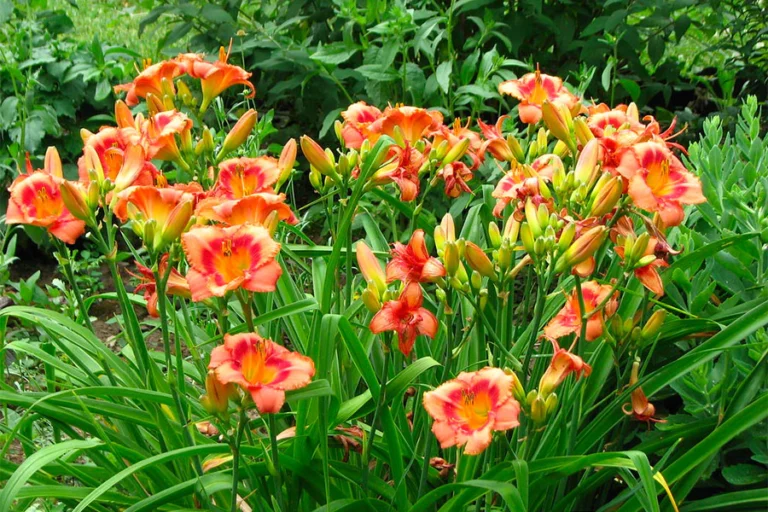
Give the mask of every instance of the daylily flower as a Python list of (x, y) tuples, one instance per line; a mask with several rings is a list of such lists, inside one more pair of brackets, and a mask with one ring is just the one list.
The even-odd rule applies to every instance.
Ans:
[(636, 206), (645, 210), (658, 213), (666, 227), (678, 226), (685, 219), (682, 205), (703, 203), (707, 199), (703, 196), (700, 180), (688, 171), (663, 143), (648, 142), (635, 145), (623, 154), (617, 172), (629, 180), (628, 192)]
[[(107, 127), (94, 134), (83, 130), (84, 154), (78, 160), (78, 172), (80, 181), (85, 184), (90, 182), (89, 170), (91, 172), (98, 163), (101, 167), (104, 177), (114, 184), (118, 192), (131, 186), (148, 185), (153, 185), (159, 173), (158, 169), (149, 160), (153, 157), (141, 148), (141, 135), (132, 136), (127, 130), (111, 127)], [(89, 155), (91, 149), (94, 153)]]
[(189, 283), (193, 301), (200, 301), (213, 296), (222, 297), (228, 292), (240, 288), (255, 292), (267, 292), (275, 290), (276, 283), (282, 272), (280, 265), (275, 259), (280, 249), (280, 244), (272, 240), (267, 229), (261, 226), (245, 225), (228, 227), (210, 226), (197, 227), (182, 235), (182, 245), (190, 266), (186, 277)]
[(499, 93), (513, 96), (521, 102), (518, 109), (520, 119), (524, 124), (537, 124), (542, 117), (542, 106), (545, 101), (563, 104), (574, 113), (578, 113), (579, 99), (565, 88), (560, 78), (540, 73), (537, 67), (536, 73), (528, 73), (519, 79), (504, 81), (498, 85)]
[(520, 405), (512, 396), (514, 377), (497, 368), (487, 367), (475, 372), (462, 372), (455, 379), (442, 384), (434, 390), (424, 393), (423, 403), (426, 410), (434, 420), (432, 430), (443, 449), (453, 446), (464, 447), (464, 453), (468, 455), (479, 455), (491, 444), (493, 431), (504, 431), (519, 426)]
[(472, 162), (470, 170), (475, 170), (479, 167), (483, 160), (482, 150), (483, 142), (481, 135), (469, 128), (472, 120), (470, 117), (463, 126), (460, 119), (456, 118), (452, 126), (441, 125), (435, 134), (432, 143), (433, 148), (439, 146), (443, 140), (448, 142), (449, 148), (454, 148), (460, 144), (465, 140), (469, 140), (469, 145), (466, 154), (471, 158)]
[(375, 335), (386, 331), (396, 331), (398, 336), (398, 347), (405, 356), (409, 356), (413, 348), (417, 335), (425, 335), (433, 339), (437, 333), (438, 325), (436, 317), (428, 310), (422, 307), (423, 297), (420, 285), (416, 281), (407, 285), (398, 299), (384, 303), (382, 309), (372, 318), (369, 328)]
[[(143, 291), (149, 315), (156, 318), (159, 317), (157, 306), (158, 302), (158, 298), (156, 282), (152, 270), (136, 262), (136, 266), (140, 275), (131, 274), (140, 279), (140, 283), (135, 287), (135, 293), (139, 293)], [(177, 296), (186, 298), (190, 298), (190, 291), (188, 281), (174, 268), (172, 268), (169, 275), (166, 285), (166, 294), (172, 296)], [(159, 266), (159, 272), (161, 276), (167, 272), (168, 258), (168, 254), (164, 254), (161, 259)]]
[(540, 177), (550, 182), (557, 171), (564, 172), (564, 165), (560, 157), (554, 154), (546, 154), (537, 158), (531, 163), (531, 167), (536, 173)]
[(204, 112), (212, 100), (221, 94), (224, 90), (235, 85), (242, 85), (250, 89), (250, 93), (247, 98), (255, 97), (255, 88), (249, 80), (252, 74), (239, 67), (227, 63), (229, 54), (222, 45), (219, 51), (219, 59), (213, 63), (204, 60), (197, 54), (182, 54), (177, 59), (188, 75), (201, 80), (203, 97), (200, 111)]
[(262, 156), (254, 158), (244, 157), (224, 160), (219, 165), (219, 172), (217, 181), (213, 189), (213, 195), (231, 199), (240, 199), (255, 193), (265, 192), (273, 193), (273, 186), (280, 177), (280, 168), (276, 159), (268, 156)]
[(496, 186), (491, 196), (498, 199), (493, 211), (494, 216), (501, 218), (505, 207), (514, 201), (519, 205), (523, 204), (527, 198), (531, 197), (535, 204), (541, 203), (544, 198), (540, 196), (539, 178), (534, 175), (531, 167), (523, 165), (513, 165)]
[[(651, 422), (665, 422), (665, 420), (654, 418), (655, 414), (655, 407), (648, 400), (641, 387), (636, 387), (631, 393), (631, 409), (627, 409), (630, 404), (625, 404), (621, 407), (624, 413), (632, 416), (639, 421), (647, 422), (649, 429)], [(635, 385), (639, 380), (638, 376), (640, 361), (636, 360), (633, 364), (630, 377), (629, 386)]]
[(406, 202), (413, 201), (418, 195), (420, 186), (419, 171), (426, 159), (425, 155), (407, 144), (405, 148), (395, 145), (390, 148), (389, 155), (391, 162), (380, 169), (372, 176), (371, 182), (376, 185), (382, 185), (394, 182), (400, 189), (400, 199)]
[(560, 347), (556, 341), (552, 340), (554, 351), (550, 364), (540, 380), (539, 387), (539, 393), (545, 397), (549, 395), (560, 386), (560, 385), (570, 373), (575, 373), (576, 378), (583, 376), (589, 376), (591, 372), (591, 367), (587, 364), (578, 356)]
[[(589, 314), (586, 330), (586, 341), (593, 341), (602, 335), (604, 319), (612, 316), (618, 308), (618, 294), (616, 293), (609, 299), (602, 310), (591, 314), (609, 295), (613, 288), (609, 285), (601, 285), (594, 281), (589, 281), (582, 284), (582, 292), (586, 313)], [(551, 339), (558, 339), (574, 332), (578, 336), (581, 329), (581, 318), (582, 314), (576, 288), (571, 294), (567, 296), (565, 305), (549, 323), (544, 329), (544, 335)]]
[(268, 339), (263, 339), (256, 332), (235, 335), (225, 335), (224, 344), (213, 349), (208, 368), (214, 370), (217, 379), (224, 384), (237, 384), (250, 394), (260, 414), (271, 414), (279, 412), (285, 401), (285, 391), (299, 389), (309, 384), (315, 373), (313, 360), (296, 352), (292, 352)]
[(459, 197), (463, 192), (470, 193), (473, 191), (465, 182), (473, 180), (473, 174), (469, 167), (462, 162), (454, 162), (454, 163), (446, 165), (439, 170), (438, 175), (445, 182), (445, 193), (448, 197), (455, 198)]
[(637, 134), (642, 133), (645, 127), (638, 119), (629, 116), (625, 109), (617, 108), (606, 112), (595, 113), (588, 117), (587, 124), (595, 137), (600, 138), (604, 137), (610, 131), (629, 130)]
[(399, 280), (405, 283), (434, 281), (438, 278), (446, 275), (445, 269), (438, 259), (430, 256), (427, 249), (423, 230), (417, 229), (413, 233), (408, 245), (396, 242), (392, 250), (392, 260), (387, 264), (386, 273), (388, 282)]
[(173, 87), (173, 79), (183, 73), (179, 63), (172, 60), (160, 62), (156, 64), (147, 66), (132, 82), (115, 86), (114, 91), (116, 92), (127, 91), (126, 102), (128, 106), (133, 106), (139, 104), (139, 98), (146, 98), (149, 93), (160, 97), (164, 94), (162, 86), (164, 78), (170, 86), (171, 93), (175, 95), (175, 90)]
[[(157, 251), (161, 250), (178, 239), (189, 223), (193, 210), (193, 197), (179, 190), (171, 188), (160, 188), (149, 186), (135, 186), (127, 189), (116, 196), (113, 208), (115, 215), (123, 222), (129, 219), (133, 222), (134, 233), (143, 238), (147, 247)], [(152, 229), (147, 232), (146, 225), (150, 222), (154, 223)]]
[(382, 113), (377, 107), (368, 105), (365, 102), (361, 101), (351, 105), (341, 114), (344, 121), (342, 126), (341, 135), (344, 141), (346, 147), (359, 150), (364, 140), (370, 140), (371, 145), (377, 141), (379, 134), (371, 132), (369, 126), (381, 117)]
[(356, 256), (359, 269), (367, 283), (372, 283), (380, 296), (387, 291), (387, 286), (385, 273), (378, 259), (365, 242), (361, 241), (356, 244)]
[(176, 135), (182, 136), (185, 132), (189, 132), (193, 125), (192, 120), (182, 113), (175, 110), (157, 112), (144, 123), (143, 130), (147, 146), (147, 152), (150, 158), (154, 159), (181, 162), (182, 158), (176, 139)]
[(408, 145), (412, 146), (422, 138), (426, 130), (433, 124), (434, 120), (433, 116), (426, 109), (409, 106), (401, 106), (399, 107), (387, 107), (380, 118), (368, 126), (369, 130), (374, 133), (383, 134), (387, 135), (397, 140), (395, 129), (397, 127), (404, 140)]
[(61, 178), (56, 176), (58, 172), (55, 166), (46, 170), (39, 170), (26, 174), (22, 174), (15, 179), (8, 190), (10, 194), (6, 214), (5, 223), (9, 225), (14, 224), (23, 224), (37, 226), (44, 228), (53, 236), (69, 244), (73, 244), (85, 232), (85, 222), (74, 217), (64, 204), (60, 190), (60, 183)]
[(298, 220), (289, 205), (285, 204), (286, 194), (276, 194), (265, 192), (258, 192), (239, 199), (227, 200), (216, 197), (205, 198), (199, 203), (196, 209), (196, 215), (198, 219), (215, 221), (228, 225), (252, 224), (265, 226), (271, 214), (275, 212), (277, 220), (285, 221), (290, 224), (297, 224)]

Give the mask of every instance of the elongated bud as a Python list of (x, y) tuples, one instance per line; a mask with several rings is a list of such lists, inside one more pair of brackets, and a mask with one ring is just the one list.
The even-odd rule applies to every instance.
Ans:
[(227, 135), (217, 156), (217, 160), (221, 160), (223, 156), (241, 146), (247, 139), (257, 122), (257, 113), (254, 109), (250, 109), (244, 114), (243, 114)]
[(93, 181), (88, 184), (87, 195), (87, 202), (90, 210), (94, 211), (98, 208), (100, 201), (100, 188), (97, 182)]
[(327, 154), (319, 144), (309, 137), (305, 135), (301, 137), (300, 142), (303, 154), (314, 168), (324, 175), (328, 175), (335, 174), (334, 164)]
[[(165, 225), (163, 229), (159, 240), (155, 240), (155, 250), (159, 251), (171, 244), (180, 238), (181, 234), (185, 231), (193, 213), (193, 206), (192, 201), (185, 201), (176, 205), (169, 215)], [(148, 239), (145, 243), (149, 243)]]
[(229, 399), (237, 395), (237, 390), (234, 384), (230, 383), (226, 384), (222, 384), (216, 376), (214, 372), (210, 371), (207, 375), (205, 385), (206, 391), (205, 395), (201, 398), (201, 404), (208, 413), (218, 415), (222, 415), (227, 412), (229, 404)]
[(526, 223), (521, 226), (520, 231), (520, 238), (525, 249), (530, 255), (535, 255), (534, 244), (534, 239), (530, 224)]
[(513, 251), (512, 244), (507, 240), (503, 240), (502, 244), (496, 253), (496, 259), (499, 266), (502, 271), (506, 271), (511, 266), (512, 262)]
[(517, 139), (511, 134), (509, 134), (506, 139), (507, 144), (511, 152), (515, 159), (519, 162), (524, 162), (525, 154), (522, 147)]
[(557, 406), (558, 402), (558, 398), (556, 394), (552, 392), (547, 398), (545, 402), (546, 415), (549, 416), (554, 412)]
[(538, 205), (537, 212), (537, 218), (539, 225), (542, 229), (542, 230), (546, 229), (549, 225), (549, 219), (550, 215), (546, 205), (542, 203)]
[(278, 168), (280, 173), (276, 187), (279, 190), (282, 185), (290, 178), (294, 166), (297, 153), (297, 144), (295, 139), (291, 138), (284, 146), (278, 161)]
[(465, 138), (451, 148), (447, 153), (443, 159), (442, 164), (444, 166), (452, 163), (458, 160), (463, 157), (470, 145), (470, 140), (467, 138)]
[(592, 194), (592, 201), (589, 216), (600, 217), (612, 211), (620, 199), (623, 193), (623, 184), (621, 178), (611, 176), (607, 181), (601, 185), (599, 180)]
[(607, 233), (607, 228), (601, 225), (593, 227), (583, 234), (569, 247), (558, 261), (555, 268), (555, 272), (561, 272), (568, 268), (583, 262), (594, 255), (603, 242)]
[(580, 183), (588, 185), (592, 183), (596, 176), (599, 153), (599, 139), (592, 139), (584, 146), (579, 156), (574, 172), (576, 181)]
[(67, 181), (61, 181), (60, 188), (61, 197), (67, 209), (74, 217), (80, 220), (87, 221), (91, 219), (92, 213), (87, 203), (84, 191), (78, 184)]
[(562, 251), (566, 251), (571, 245), (575, 237), (576, 231), (576, 223), (570, 223), (564, 227), (560, 235), (558, 242), (558, 248)]
[(150, 219), (143, 222), (133, 219), (134, 231), (144, 240), (147, 247), (152, 247), (153, 243), (158, 232), (157, 221), (154, 219)]
[(631, 102), (628, 106), (627, 109), (626, 114), (629, 119), (635, 122), (639, 122), (639, 113), (638, 108), (635, 102)]
[(517, 241), (520, 230), (521, 222), (515, 219), (514, 215), (510, 215), (504, 228), (503, 238), (509, 241), (510, 244), (514, 245)]
[(666, 310), (662, 309), (657, 309), (651, 316), (643, 327), (641, 333), (641, 337), (645, 340), (651, 340), (658, 334), (662, 327), (667, 314)]
[(647, 233), (643, 233), (637, 237), (637, 238), (632, 245), (631, 250), (628, 254), (625, 247), (625, 262), (634, 268), (635, 264), (644, 256), (651, 238)]
[(501, 233), (497, 223), (493, 221), (490, 221), (488, 229), (488, 235), (489, 241), (492, 247), (496, 249), (501, 248), (502, 240)]
[(521, 404), (526, 403), (526, 394), (521, 382), (517, 375), (511, 370), (505, 368), (504, 371), (506, 374), (512, 377), (512, 393), (514, 398)]
[(547, 418), (546, 405), (546, 401), (541, 395), (537, 395), (530, 405), (531, 414), (531, 418), (534, 423), (538, 425), (544, 424)]
[(320, 191), (322, 190), (322, 176), (317, 169), (311, 167), (310, 171), (309, 176), (310, 185), (311, 184), (315, 190)]
[(134, 126), (134, 118), (129, 107), (128, 107), (126, 103), (121, 100), (117, 100), (115, 104), (115, 113), (116, 123), (119, 128), (125, 128)]
[(546, 100), (542, 105), (542, 118), (545, 124), (553, 136), (567, 144), (571, 144), (571, 131), (573, 124), (572, 118), (570, 112), (565, 106), (558, 103), (552, 103)]
[(492, 262), (482, 249), (474, 243), (467, 241), (465, 247), (464, 255), (469, 265), (472, 269), (480, 274), (493, 280), (498, 279)]
[(90, 176), (92, 173), (100, 187), (105, 179), (104, 171), (98, 155), (92, 146), (85, 146), (84, 151), (84, 160), (86, 169)]
[(570, 154), (570, 151), (567, 145), (562, 141), (558, 140), (553, 149), (553, 154), (554, 154), (561, 158), (564, 158)]
[(460, 257), (458, 247), (454, 241), (446, 241), (443, 250), (443, 258), (446, 269), (448, 275), (453, 276), (457, 271), (460, 265)]
[(445, 242), (454, 242), (456, 241), (454, 220), (451, 214), (447, 213), (441, 221), (440, 225), (436, 226), (434, 233), (435, 243), (439, 254), (443, 253)]
[(214, 144), (212, 135), (210, 131), (207, 127), (204, 126), (201, 140), (199, 140), (195, 146), (195, 155), (198, 156), (202, 155), (204, 153), (212, 153), (214, 148)]
[(470, 278), (470, 283), (472, 287), (476, 290), (480, 290), (482, 286), (482, 275), (478, 272), (473, 270), (471, 275)]
[(148, 111), (148, 115), (153, 116), (158, 113), (166, 110), (166, 107), (163, 102), (161, 98), (156, 95), (150, 93), (145, 96)]
[(536, 238), (542, 235), (542, 228), (539, 222), (538, 217), (538, 210), (531, 200), (532, 199), (528, 199), (524, 207), (525, 217), (530, 228), (531, 233), (534, 238)]
[(362, 302), (371, 313), (375, 313), (379, 311), (382, 305), (379, 296), (379, 294), (371, 289), (372, 284), (364, 290), (361, 295)]
[(582, 147), (587, 144), (590, 140), (594, 139), (594, 136), (589, 128), (585, 118), (581, 117), (574, 118), (574, 131), (577, 141)]
[(356, 253), (358, 266), (366, 281), (373, 284), (380, 298), (386, 292), (387, 288), (385, 273), (379, 261), (365, 242), (361, 241), (356, 244)]

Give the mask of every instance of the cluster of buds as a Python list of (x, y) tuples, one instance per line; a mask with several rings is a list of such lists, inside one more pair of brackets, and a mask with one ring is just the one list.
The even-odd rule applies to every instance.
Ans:
[(608, 332), (607, 341), (615, 347), (626, 345), (631, 349), (637, 349), (645, 347), (655, 341), (659, 334), (666, 318), (667, 312), (663, 309), (659, 309), (653, 312), (646, 322), (641, 325), (642, 312), (640, 311), (632, 318), (623, 319), (618, 315), (614, 315), (608, 323)]

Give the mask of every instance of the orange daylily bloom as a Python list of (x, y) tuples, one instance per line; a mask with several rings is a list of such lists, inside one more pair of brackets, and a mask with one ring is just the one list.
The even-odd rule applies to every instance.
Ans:
[(448, 197), (455, 198), (459, 197), (464, 192), (471, 193), (472, 189), (465, 183), (472, 180), (474, 176), (472, 172), (468, 166), (462, 162), (454, 162), (454, 163), (446, 165), (438, 171), (438, 176), (445, 182), (445, 193)]
[(250, 394), (260, 414), (271, 414), (279, 412), (285, 401), (285, 391), (298, 389), (308, 385), (315, 373), (314, 362), (308, 357), (296, 352), (292, 352), (268, 339), (263, 339), (256, 333), (245, 333), (236, 335), (224, 335), (224, 344), (213, 349), (211, 353), (211, 358), (208, 368), (214, 370), (216, 378), (223, 384), (237, 384)]
[(388, 158), (392, 161), (380, 169), (372, 176), (371, 180), (372, 184), (381, 185), (394, 182), (400, 190), (400, 199), (406, 202), (413, 201), (418, 195), (420, 187), (419, 170), (427, 158), (419, 151), (407, 144), (405, 148), (395, 145), (390, 148)]
[(424, 231), (418, 228), (413, 233), (407, 246), (399, 242), (395, 242), (392, 252), (392, 260), (387, 264), (386, 273), (388, 282), (399, 280), (405, 283), (414, 282), (430, 282), (446, 275), (445, 269), (438, 259), (430, 256), (426, 247)]
[(698, 178), (686, 170), (682, 164), (662, 142), (646, 142), (635, 145), (623, 154), (617, 172), (629, 180), (628, 192), (636, 206), (644, 210), (658, 213), (666, 227), (678, 226), (685, 219), (682, 205), (703, 203), (707, 200), (702, 193), (701, 183)]
[(520, 119), (523, 123), (530, 124), (538, 123), (542, 117), (542, 106), (545, 101), (563, 104), (574, 113), (578, 113), (580, 107), (579, 98), (568, 91), (560, 78), (540, 73), (537, 67), (536, 72), (527, 74), (519, 79), (504, 81), (498, 85), (499, 93), (513, 96), (521, 102), (518, 109)]
[(176, 139), (176, 135), (182, 136), (190, 131), (193, 125), (192, 120), (188, 118), (184, 113), (174, 110), (155, 113), (151, 118), (144, 122), (143, 132), (147, 146), (147, 152), (150, 158), (168, 161), (177, 161), (181, 159), (181, 154)]
[(255, 292), (275, 291), (276, 283), (282, 272), (281, 266), (275, 259), (281, 246), (271, 238), (268, 230), (261, 226), (246, 224), (232, 227), (208, 226), (197, 227), (182, 235), (182, 245), (190, 266), (187, 276), (191, 291), (193, 301), (200, 301), (213, 296), (222, 297), (228, 292), (240, 288)]
[(292, 224), (297, 224), (298, 220), (289, 205), (285, 204), (286, 194), (276, 194), (264, 192), (258, 192), (239, 199), (223, 200), (218, 197), (206, 198), (199, 203), (196, 210), (197, 219), (211, 220), (228, 225), (238, 225), (248, 223), (258, 225), (264, 225), (272, 212), (276, 213), (277, 219)]
[(220, 48), (218, 60), (212, 63), (204, 60), (198, 54), (182, 54), (176, 59), (189, 76), (201, 80), (201, 85), (203, 96), (200, 112), (205, 111), (212, 100), (218, 96), (225, 90), (235, 85), (242, 85), (250, 89), (250, 93), (246, 98), (253, 98), (255, 94), (255, 88), (249, 79), (252, 74), (237, 66), (228, 63), (229, 54), (222, 45)]
[[(115, 197), (113, 209), (115, 215), (123, 222), (129, 219), (132, 221), (134, 230), (144, 241), (147, 247), (157, 250), (161, 250), (178, 239), (183, 231), (187, 228), (193, 212), (194, 204), (193, 196), (177, 189), (169, 188), (159, 188), (151, 186), (136, 186), (125, 190)], [(149, 232), (145, 229), (146, 223), (151, 221), (155, 223), (153, 230)], [(152, 239), (144, 238), (148, 236)]]
[(127, 91), (126, 102), (128, 106), (133, 106), (139, 104), (139, 98), (146, 98), (149, 93), (160, 97), (163, 97), (162, 82), (164, 78), (170, 85), (171, 93), (175, 94), (175, 90), (173, 86), (173, 79), (180, 75), (183, 71), (177, 62), (170, 60), (160, 62), (156, 64), (147, 66), (132, 82), (115, 86), (113, 91), (118, 92)]
[(636, 119), (627, 114), (626, 109), (622, 110), (617, 108), (609, 111), (597, 113), (590, 115), (587, 121), (587, 124), (593, 134), (597, 138), (601, 138), (607, 135), (611, 131), (628, 130), (636, 134), (644, 132), (645, 126)]
[[(9, 225), (14, 224), (23, 224), (37, 226), (44, 228), (53, 236), (69, 244), (73, 244), (85, 232), (85, 222), (74, 217), (66, 207), (61, 196), (60, 185), (61, 178), (56, 176), (58, 172), (56, 166), (43, 170), (39, 170), (26, 174), (22, 174), (16, 178), (8, 189), (10, 195), (7, 207), (5, 223)], [(56, 159), (52, 156), (51, 164)]]
[(496, 160), (512, 162), (516, 160), (515, 154), (507, 141), (504, 137), (502, 131), (503, 123), (509, 116), (500, 116), (495, 125), (488, 125), (478, 119), (478, 124), (485, 140), (479, 149), (479, 155), (484, 158), (486, 152), (489, 152)]
[(482, 150), (483, 142), (481, 135), (469, 128), (472, 120), (470, 117), (463, 126), (460, 119), (456, 118), (452, 126), (440, 125), (437, 130), (432, 141), (432, 146), (435, 147), (439, 146), (443, 140), (448, 141), (449, 149), (461, 143), (465, 139), (469, 139), (469, 146), (466, 155), (470, 157), (472, 161), (471, 170), (475, 170), (479, 167), (483, 160), (483, 154)]
[(407, 285), (398, 299), (386, 302), (380, 311), (372, 318), (369, 328), (375, 335), (387, 331), (396, 331), (398, 335), (398, 347), (405, 356), (409, 356), (413, 348), (417, 335), (425, 335), (434, 339), (438, 329), (438, 323), (435, 315), (422, 306), (423, 302), (422, 290), (418, 283), (412, 282)]
[(370, 125), (376, 121), (382, 116), (382, 112), (374, 106), (368, 105), (364, 101), (360, 101), (349, 106), (346, 110), (341, 113), (344, 122), (342, 126), (341, 135), (344, 141), (346, 147), (359, 150), (364, 140), (369, 140), (372, 145), (378, 140), (379, 134), (371, 132)]
[(141, 151), (140, 140), (142, 136), (131, 134), (130, 129), (123, 129), (111, 127), (104, 127), (98, 133), (82, 132), (84, 139), (84, 155), (78, 159), (78, 172), (80, 181), (87, 184), (90, 180), (89, 172), (96, 163), (93, 156), (86, 157), (90, 147), (97, 156), (105, 177), (117, 186), (119, 182), (119, 191), (134, 185), (153, 185), (159, 173), (158, 169), (150, 162), (151, 155), (147, 155), (146, 151)]
[(368, 126), (369, 130), (374, 133), (380, 134), (384, 134), (396, 139), (395, 134), (395, 128), (398, 127), (403, 138), (408, 145), (413, 145), (423, 137), (425, 133), (433, 124), (435, 120), (432, 114), (425, 109), (409, 106), (402, 106), (398, 107), (387, 107), (380, 118)]
[(564, 165), (560, 157), (554, 154), (546, 154), (537, 158), (531, 163), (531, 167), (536, 173), (540, 177), (550, 182), (554, 174), (559, 170), (564, 170)]
[(434, 390), (424, 393), (423, 402), (425, 409), (434, 420), (432, 430), (443, 448), (464, 446), (464, 453), (468, 455), (479, 455), (491, 444), (493, 431), (504, 431), (519, 426), (520, 405), (511, 394), (515, 377), (498, 368), (487, 367), (475, 372), (462, 372), (454, 379), (442, 384)]
[(578, 356), (569, 352), (567, 349), (560, 348), (556, 341), (552, 340), (554, 352), (549, 366), (543, 375), (539, 384), (539, 392), (545, 397), (551, 394), (565, 379), (571, 373), (575, 373), (576, 378), (589, 376), (591, 372), (591, 367), (587, 364)]
[[(565, 305), (549, 323), (544, 329), (544, 335), (553, 340), (574, 333), (579, 336), (581, 328), (581, 311), (576, 288), (567, 296)], [(586, 330), (586, 341), (593, 341), (602, 335), (604, 319), (613, 315), (618, 308), (618, 293), (614, 293), (602, 310), (591, 314), (588, 319)], [(597, 308), (609, 295), (613, 288), (609, 285), (601, 285), (594, 281), (590, 281), (582, 283), (582, 294), (587, 315)]]
[(501, 218), (505, 207), (514, 201), (519, 207), (525, 203), (526, 199), (530, 197), (537, 206), (541, 202), (545, 199), (540, 195), (539, 180), (534, 174), (530, 166), (520, 165), (513, 165), (511, 169), (505, 174), (496, 186), (492, 193), (492, 197), (496, 198), (497, 202), (493, 211), (494, 216)]
[[(136, 262), (136, 266), (140, 275), (131, 274), (141, 281), (135, 288), (135, 293), (139, 293), (143, 291), (145, 300), (147, 303), (147, 310), (150, 316), (155, 318), (159, 317), (157, 306), (158, 300), (157, 287), (153, 272), (148, 268)], [(169, 275), (166, 285), (166, 294), (172, 296), (177, 296), (187, 298), (191, 297), (188, 281), (174, 268), (172, 268)], [(164, 254), (161, 259), (159, 266), (159, 272), (162, 276), (167, 271), (168, 259), (168, 254)]]
[(274, 193), (273, 186), (279, 178), (281, 172), (278, 160), (267, 155), (254, 158), (244, 157), (224, 160), (219, 165), (219, 174), (213, 190), (213, 195), (231, 199), (240, 199), (255, 193), (265, 192)]
[(356, 255), (358, 266), (367, 283), (373, 283), (377, 291), (382, 294), (387, 290), (386, 277), (385, 273), (378, 259), (364, 241), (361, 241), (356, 244)]
[[(649, 402), (641, 387), (637, 387), (631, 392), (631, 409), (627, 408), (630, 404), (624, 404), (622, 407), (624, 413), (632, 416), (639, 421), (647, 422), (649, 429), (651, 422), (665, 422), (665, 420), (658, 419), (654, 417), (656, 412), (654, 405)], [(638, 376), (640, 361), (636, 360), (633, 364), (630, 377), (629, 386), (635, 385), (639, 380)]]

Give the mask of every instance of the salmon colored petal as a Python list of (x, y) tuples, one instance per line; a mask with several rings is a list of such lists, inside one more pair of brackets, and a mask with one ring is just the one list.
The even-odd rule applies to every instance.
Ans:
[(490, 444), (492, 440), (492, 431), (490, 426), (474, 432), (469, 436), (464, 449), (464, 453), (467, 455), (478, 455), (484, 451)]
[(642, 284), (649, 290), (656, 295), (660, 297), (664, 295), (664, 289), (662, 280), (657, 270), (651, 265), (649, 265), (635, 270), (634, 272)]
[(528, 124), (536, 124), (541, 120), (542, 116), (542, 111), (540, 106), (534, 105), (524, 104), (520, 104), (518, 108), (518, 112), (521, 122)]
[(398, 305), (394, 301), (385, 303), (381, 310), (375, 314), (370, 323), (369, 327), (372, 333), (377, 334), (388, 331), (395, 330), (399, 324)]
[(438, 259), (431, 257), (426, 262), (422, 270), (422, 278), (426, 281), (433, 281), (440, 277), (446, 276), (446, 270), (443, 265)]
[(423, 295), (421, 287), (418, 283), (412, 282), (407, 285), (401, 295), (400, 299), (408, 310), (416, 310), (420, 308), (423, 302)]
[(431, 429), (440, 444), (440, 447), (444, 449), (457, 445), (458, 443), (455, 429), (446, 421), (434, 421)]
[(512, 398), (508, 398), (496, 411), (495, 416), (494, 428), (501, 430), (507, 430), (519, 426), (520, 424), (519, 420), (520, 406), (518, 402)]
[(418, 314), (421, 318), (420, 322), (417, 325), (417, 333), (420, 335), (425, 335), (434, 339), (437, 333), (438, 327), (438, 321), (434, 314), (424, 308), (419, 308)]
[(282, 274), (282, 269), (279, 263), (273, 260), (268, 262), (255, 270), (248, 273), (248, 277), (243, 282), (243, 288), (255, 292), (270, 292), (275, 290), (277, 281)]
[(68, 244), (74, 244), (80, 236), (84, 234), (86, 225), (85, 222), (72, 217), (60, 220), (49, 228), (50, 233), (57, 238)]
[(315, 374), (315, 366), (312, 359), (298, 353), (292, 352), (286, 350), (278, 359), (278, 364), (271, 360), (267, 360), (266, 367), (275, 367), (276, 372), (275, 377), (270, 386), (276, 389), (285, 390), (292, 390), (301, 388), (309, 384), (312, 378)]
[(197, 302), (202, 301), (213, 296), (213, 294), (208, 286), (208, 282), (205, 276), (199, 272), (191, 268), (186, 275), (186, 279), (189, 284), (192, 301)]
[(249, 390), (253, 400), (260, 414), (271, 414), (278, 413), (282, 407), (285, 401), (285, 391), (275, 389), (266, 386), (262, 386), (257, 388)]
[(423, 394), (423, 404), (428, 413), (437, 421), (447, 421), (452, 418), (455, 413), (455, 409), (459, 406), (458, 400), (461, 400), (461, 393), (466, 385), (456, 380), (445, 383), (433, 390)]

